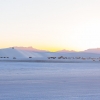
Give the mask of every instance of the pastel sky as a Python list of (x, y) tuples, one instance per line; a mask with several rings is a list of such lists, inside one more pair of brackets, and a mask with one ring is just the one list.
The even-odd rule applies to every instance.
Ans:
[(26, 46), (24, 47), (32, 46), (33, 48), (42, 49), (53, 51), (64, 49), (72, 50), (76, 50), (77, 51), (86, 49), (91, 48), (99, 48), (100, 46), (100, 0), (0, 0), (0, 48), (3, 48), (15, 46)]

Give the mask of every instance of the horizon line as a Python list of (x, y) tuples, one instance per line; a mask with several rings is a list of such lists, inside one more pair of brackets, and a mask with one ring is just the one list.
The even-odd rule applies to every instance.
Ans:
[(88, 50), (97, 49), (99, 49), (100, 51), (100, 48), (90, 48), (83, 50), (78, 50), (70, 49), (72, 50), (66, 49), (60, 49), (52, 51), (53, 50), (40, 49), (34, 48), (31, 46), (26, 46), (28, 47), (22, 46), (10, 46), (12, 47), (8, 47), (0, 48), (1, 49), (14, 48), (21, 48), (26, 49), (24, 48), (29, 49), (33, 50), (31, 49), (35, 50), (39, 51), (37, 50), (41, 51), (54, 52), (80, 52)]

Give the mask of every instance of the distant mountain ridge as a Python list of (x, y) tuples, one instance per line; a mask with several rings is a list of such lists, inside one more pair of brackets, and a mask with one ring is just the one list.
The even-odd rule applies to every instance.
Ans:
[[(38, 52), (51, 52), (49, 51), (36, 49), (30, 46), (31, 47), (18, 47), (17, 46), (13, 47), (14, 48), (20, 50), (24, 50)], [(100, 48), (91, 48), (93, 49), (89, 49), (82, 51), (78, 51), (80, 52), (91, 53), (95, 53), (100, 54)], [(72, 50), (68, 50), (64, 49), (63, 50), (55, 51), (59, 53), (64, 53), (62, 52), (67, 53), (75, 53), (77, 51)], [(11, 47), (11, 48), (12, 48), (12, 47)]]
[(64, 50), (56, 51), (57, 52), (61, 52), (68, 53), (77, 52), (73, 50), (69, 50), (63, 49)]
[(16, 47), (11, 47), (19, 50), (24, 50), (37, 52), (48, 52), (50, 51), (36, 49), (31, 46), (29, 47), (20, 47), (14, 46)]
[[(88, 49), (83, 51), (79, 51), (79, 52), (92, 53), (100, 54), (100, 48), (91, 48), (93, 49)], [(75, 53), (77, 51), (72, 50), (68, 50), (65, 49), (61, 50), (56, 52), (58, 52), (71, 53)]]
[(100, 48), (91, 48), (93, 49), (88, 49), (83, 51), (85, 52), (89, 53), (87, 52), (92, 53), (96, 53), (100, 54)]
[[(41, 50), (37, 51), (39, 50), (30, 47), (26, 48), (28, 47), (9, 47), (11, 48), (0, 49), (0, 58), (1, 60), (8, 59), (14, 59), (12, 58), (16, 59), (14, 58), (21, 59), (25, 59), (30, 57), (35, 59), (35, 60), (39, 59), (37, 60), (41, 59), (42, 61), (44, 59), (48, 59), (48, 57), (57, 57), (55, 58), (62, 57), (83, 57), (90, 58), (88, 57), (99, 58), (100, 56), (100, 52), (99, 54), (95, 53), (89, 53), (91, 52), (88, 52), (92, 50), (88, 50), (83, 52), (76, 52), (72, 51), (72, 52), (64, 50), (57, 52), (47, 52), (45, 51), (41, 52)], [(36, 52), (33, 51), (34, 49), (35, 51)]]

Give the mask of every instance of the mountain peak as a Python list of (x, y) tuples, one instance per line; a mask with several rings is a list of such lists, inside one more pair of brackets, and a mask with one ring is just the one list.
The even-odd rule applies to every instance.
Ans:
[(65, 53), (70, 52), (77, 52), (73, 50), (68, 50), (64, 49), (56, 52), (67, 52)]
[(31, 46), (27, 47), (22, 47), (24, 46), (20, 47), (14, 46), (16, 47), (11, 47), (19, 50), (24, 50), (37, 52), (48, 52), (46, 50), (42, 50), (36, 49)]
[(91, 48), (93, 49), (88, 49), (83, 52), (85, 52), (96, 53), (100, 53), (100, 48)]

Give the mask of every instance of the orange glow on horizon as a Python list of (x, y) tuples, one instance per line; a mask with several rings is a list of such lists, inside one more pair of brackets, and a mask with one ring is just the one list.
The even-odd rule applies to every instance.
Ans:
[(82, 51), (78, 49), (65, 48), (57, 47), (42, 46), (31, 46), (25, 45), (27, 46), (17, 45), (4, 45), (0, 47), (0, 49), (12, 47), (31, 47), (35, 49), (44, 50), (52, 52), (54, 52), (62, 50), (66, 50), (71, 51), (71, 50), (76, 51)]

